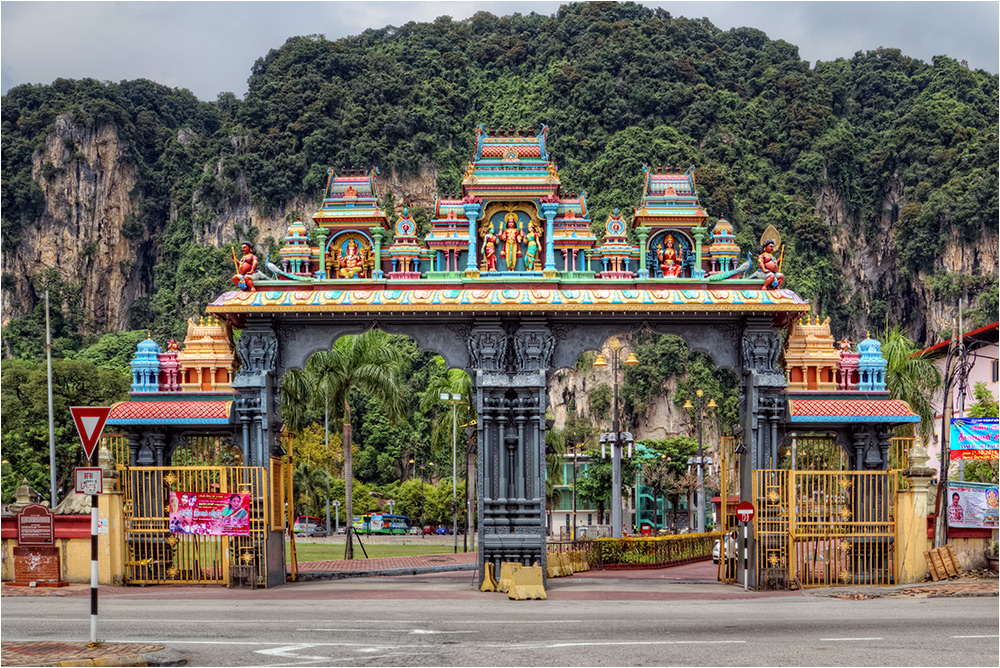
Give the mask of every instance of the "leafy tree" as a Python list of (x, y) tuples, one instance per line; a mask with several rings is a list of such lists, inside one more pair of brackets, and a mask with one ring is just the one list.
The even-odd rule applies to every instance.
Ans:
[[(47, 499), (50, 495), (47, 377), (45, 366), (19, 360), (8, 359), (2, 362), (0, 386), (0, 402), (4, 408), (0, 435), (4, 459), (10, 465), (3, 467), (4, 489), (12, 490), (26, 477), (31, 485)], [(69, 410), (69, 406), (92, 405), (110, 405), (127, 397), (128, 381), (120, 372), (99, 368), (87, 362), (74, 360), (52, 359), (53, 412), (55, 431), (57, 492), (60, 500), (72, 483), (73, 468), (84, 464), (82, 448)]]
[[(582, 479), (578, 479), (578, 495), (585, 500), (598, 508), (599, 516), (603, 518), (606, 506), (611, 503), (613, 487), (612, 473), (613, 465), (610, 456), (606, 459), (601, 458), (600, 450), (589, 450), (582, 453), (591, 459)], [(621, 462), (621, 487), (623, 495), (627, 494), (631, 481), (634, 481), (637, 467), (634, 460), (623, 456)]]

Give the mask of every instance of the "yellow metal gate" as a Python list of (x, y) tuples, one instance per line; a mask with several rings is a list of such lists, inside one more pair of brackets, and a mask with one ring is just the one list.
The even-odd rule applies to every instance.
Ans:
[(898, 474), (894, 471), (867, 471), (757, 470), (753, 478), (753, 496), (757, 510), (754, 522), (757, 549), (758, 587), (765, 589), (785, 589), (793, 580), (804, 587), (840, 585), (888, 585), (894, 582), (895, 499)]
[[(131, 467), (122, 471), (125, 496), (126, 584), (196, 583), (201, 584), (228, 584), (231, 574), (238, 573), (242, 580), (249, 578), (261, 585), (266, 584), (265, 540), (269, 528), (267, 476), (265, 467), (221, 466), (174, 466), (170, 467)], [(169, 529), (169, 491), (195, 493), (243, 493), (251, 495), (250, 536), (218, 536), (172, 533)]]

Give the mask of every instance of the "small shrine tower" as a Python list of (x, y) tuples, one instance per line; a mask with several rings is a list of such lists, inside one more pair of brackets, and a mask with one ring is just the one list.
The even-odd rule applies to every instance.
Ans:
[(231, 377), (234, 354), (224, 327), (218, 319), (208, 316), (197, 321), (192, 317), (188, 322), (188, 330), (183, 350), (178, 353), (181, 371), (181, 386), (184, 391), (223, 392), (232, 392)]
[(138, 344), (137, 352), (131, 363), (131, 367), (133, 380), (132, 385), (132, 392), (157, 392), (159, 388), (160, 359), (161, 347), (149, 337)]

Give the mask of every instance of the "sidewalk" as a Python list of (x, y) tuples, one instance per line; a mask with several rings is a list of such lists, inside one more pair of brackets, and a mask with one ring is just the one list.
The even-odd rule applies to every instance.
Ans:
[(354, 577), (406, 575), (413, 575), (457, 571), (468, 571), (475, 570), (477, 565), (477, 552), (459, 553), (376, 558), (369, 559), (357, 558), (350, 560), (333, 560), (313, 562), (299, 562), (298, 569), (300, 581)]
[(0, 647), (4, 666), (177, 666), (184, 665), (186, 660), (180, 652), (166, 648), (161, 645), (122, 643), (105, 643), (96, 647), (89, 647), (87, 642), (34, 642), (2, 641)]

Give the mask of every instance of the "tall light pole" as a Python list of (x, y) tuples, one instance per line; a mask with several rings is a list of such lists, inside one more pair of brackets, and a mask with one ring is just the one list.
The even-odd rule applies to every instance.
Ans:
[[(610, 443), (612, 448), (612, 536), (616, 538), (622, 538), (621, 460), (621, 449), (627, 443), (631, 449), (631, 434), (620, 432), (619, 401), (619, 370), (622, 363), (631, 366), (640, 363), (630, 347), (621, 345), (617, 339), (612, 339), (611, 344), (601, 349), (593, 366), (602, 367), (609, 365), (604, 357), (605, 353), (611, 361), (613, 374), (614, 399), (613, 404), (613, 433), (604, 433), (600, 438), (602, 443)], [(628, 351), (628, 357), (621, 363), (620, 356), (624, 351)]]
[(445, 402), (452, 404), (453, 410), (453, 450), (452, 454), (453, 464), (452, 468), (453, 476), (453, 501), (452, 505), (453, 515), (453, 531), (454, 553), (457, 553), (457, 449), (457, 405), (462, 402), (462, 395), (457, 393), (440, 393), (440, 399)]
[(697, 531), (702, 534), (705, 530), (704, 485), (703, 429), (703, 422), (705, 415), (705, 410), (718, 408), (714, 398), (705, 403), (703, 390), (696, 389), (696, 405), (689, 400), (684, 403), (683, 408), (689, 410), (697, 408), (698, 436), (698, 460), (697, 464), (698, 478), (698, 483), (696, 496), (697, 514)]
[(339, 512), (340, 500), (333, 500), (333, 504), (335, 508), (335, 533), (339, 534)]

